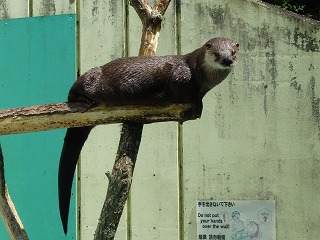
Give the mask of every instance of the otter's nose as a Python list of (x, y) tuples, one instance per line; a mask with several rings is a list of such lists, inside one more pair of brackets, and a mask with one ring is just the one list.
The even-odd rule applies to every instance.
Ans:
[(228, 57), (226, 57), (222, 59), (222, 64), (226, 66), (230, 66), (233, 62), (233, 60)]

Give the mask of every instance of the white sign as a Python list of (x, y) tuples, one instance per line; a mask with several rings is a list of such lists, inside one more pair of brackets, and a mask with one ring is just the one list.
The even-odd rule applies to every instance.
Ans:
[(197, 240), (276, 240), (275, 206), (275, 201), (271, 200), (259, 200), (237, 201), (225, 201), (203, 200), (199, 200), (197, 203)]

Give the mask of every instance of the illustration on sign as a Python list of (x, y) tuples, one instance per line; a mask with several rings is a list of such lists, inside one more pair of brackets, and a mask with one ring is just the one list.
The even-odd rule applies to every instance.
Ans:
[(239, 201), (227, 201), (199, 200), (197, 203), (197, 239), (200, 240), (276, 240), (275, 215), (275, 201), (271, 200), (261, 200)]

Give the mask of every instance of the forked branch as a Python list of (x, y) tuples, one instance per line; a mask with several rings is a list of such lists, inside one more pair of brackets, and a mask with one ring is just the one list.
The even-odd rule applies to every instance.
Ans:
[(13, 203), (10, 197), (6, 184), (4, 173), (4, 159), (1, 146), (0, 144), (0, 213), (3, 220), (6, 228), (11, 239), (18, 240), (27, 240), (29, 239), (22, 223), (20, 219)]
[[(133, 174), (141, 138), (143, 127), (143, 123), (139, 122), (133, 122), (131, 123), (123, 124), (121, 135), (118, 148), (118, 151), (113, 169), (111, 173), (108, 173), (109, 184), (105, 201), (101, 213), (95, 235), (95, 240), (113, 240), (123, 211), (123, 209), (128, 197), (132, 182)], [(131, 0), (130, 2), (142, 21), (143, 28), (139, 53), (140, 56), (154, 56), (156, 52), (160, 29), (163, 16), (171, 0), (159, 0), (154, 7), (149, 7), (147, 0)]]

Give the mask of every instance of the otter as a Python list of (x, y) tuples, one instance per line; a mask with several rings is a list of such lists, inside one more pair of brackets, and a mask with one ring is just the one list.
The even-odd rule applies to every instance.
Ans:
[[(208, 91), (220, 83), (226, 78), (237, 61), (237, 53), (239, 50), (239, 44), (227, 38), (213, 38), (205, 43), (202, 47), (197, 49), (190, 53), (178, 56), (147, 56), (120, 58), (112, 61), (102, 66), (93, 68), (79, 77), (71, 88), (68, 97), (68, 102), (83, 102), (93, 106), (100, 104), (105, 104), (109, 106), (136, 105), (154, 105), (176, 103), (189, 103), (196, 107), (193, 114), (197, 117), (201, 117), (202, 107), (202, 99)], [(67, 130), (60, 159), (58, 178), (59, 205), (62, 224), (65, 234), (67, 233), (67, 228), (71, 191), (72, 183), (76, 166), (80, 152), (90, 132), (93, 127), (68, 128)]]

